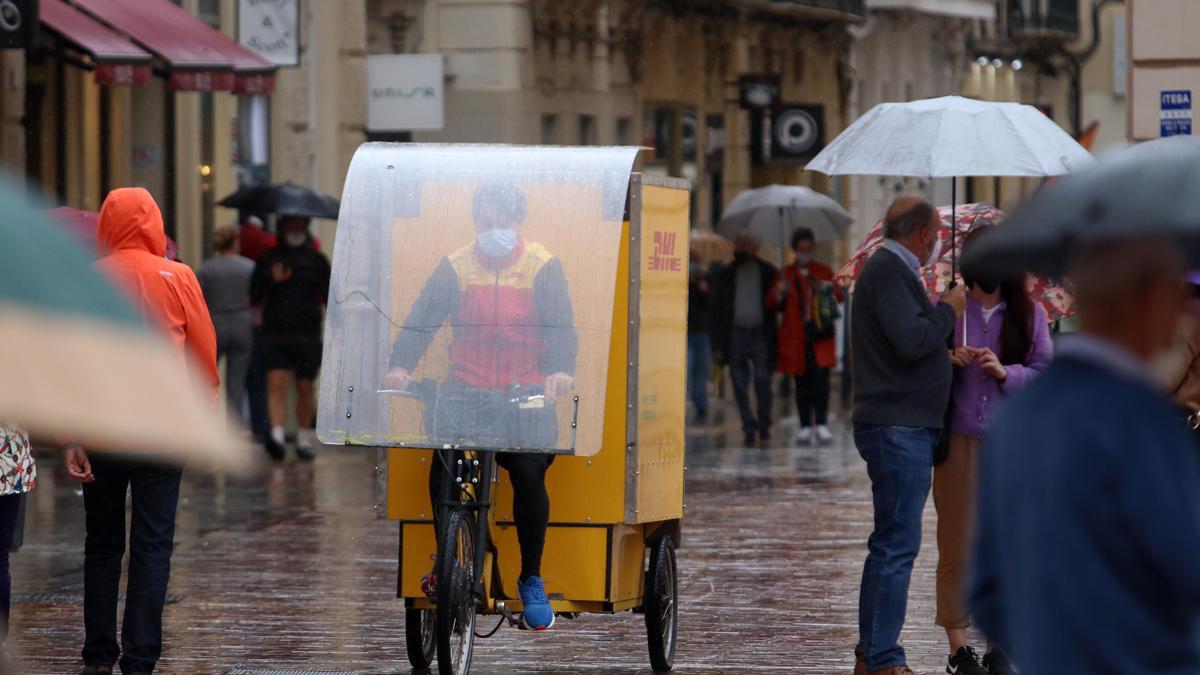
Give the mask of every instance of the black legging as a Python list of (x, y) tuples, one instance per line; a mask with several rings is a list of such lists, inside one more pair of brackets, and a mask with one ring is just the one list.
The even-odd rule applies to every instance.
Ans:
[(830, 369), (819, 367), (813, 347), (810, 343), (806, 350), (806, 375), (795, 377), (795, 395), (801, 427), (810, 427), (814, 424), (819, 425), (827, 425), (830, 393)]
[[(537, 453), (496, 453), (497, 464), (508, 471), (514, 494), (513, 512), (521, 553), (521, 580), (540, 575), (540, 566), (549, 518), (550, 503), (545, 484), (545, 473), (554, 459), (554, 455)], [(439, 503), (438, 492), (444, 472), (441, 462), (434, 459), (429, 480), (429, 490), (432, 504)], [(435, 507), (435, 528), (440, 529), (436, 517), (439, 509)]]

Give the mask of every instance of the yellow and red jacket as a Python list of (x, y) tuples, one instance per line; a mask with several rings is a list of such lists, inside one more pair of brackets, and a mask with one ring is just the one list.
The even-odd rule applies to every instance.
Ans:
[(541, 384), (548, 375), (562, 371), (574, 375), (578, 346), (568, 288), (560, 261), (539, 244), (521, 240), (508, 256), (498, 259), (485, 256), (471, 243), (443, 259), (425, 284), (396, 337), (389, 365), (413, 372), (440, 327), (447, 322), (453, 331), (449, 350), (449, 378), (482, 389), (500, 390), (515, 385)]

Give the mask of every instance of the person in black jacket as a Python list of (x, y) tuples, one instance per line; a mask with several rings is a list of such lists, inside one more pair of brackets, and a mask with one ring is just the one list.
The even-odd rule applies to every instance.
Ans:
[(282, 459), (284, 455), (286, 394), (291, 376), (296, 379), (297, 456), (309, 461), (315, 457), (316, 436), (314, 431), (316, 406), (314, 380), (320, 368), (322, 353), (323, 310), (330, 282), (330, 266), (326, 257), (315, 249), (309, 230), (309, 218), (283, 215), (279, 228), (279, 243), (258, 258), (251, 285), (251, 299), (261, 305), (261, 352), (268, 379), (268, 412), (272, 428), (264, 444), (273, 458)]
[[(756, 256), (761, 243), (751, 232), (743, 232), (735, 238), (735, 261), (719, 270), (714, 318), (716, 325), (716, 351), (722, 364), (728, 365), (739, 411), (746, 445), (767, 444), (770, 439), (772, 400), (772, 374), (777, 341), (777, 316), (767, 302), (767, 295), (776, 277), (778, 268)], [(751, 406), (749, 392), (752, 377), (758, 410)]]

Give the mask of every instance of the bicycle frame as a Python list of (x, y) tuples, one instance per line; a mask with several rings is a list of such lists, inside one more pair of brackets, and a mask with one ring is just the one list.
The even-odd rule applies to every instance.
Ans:
[(438, 528), (446, 521), (446, 516), (451, 509), (460, 508), (473, 512), (476, 544), (474, 555), (475, 577), (472, 581), (473, 592), (481, 607), (487, 607), (488, 603), (483, 582), (484, 568), (489, 542), (489, 519), (494, 495), (492, 487), (496, 474), (496, 460), (494, 451), (462, 450), (454, 447), (435, 450), (435, 460), (442, 463), (443, 471), (438, 504), (439, 509)]

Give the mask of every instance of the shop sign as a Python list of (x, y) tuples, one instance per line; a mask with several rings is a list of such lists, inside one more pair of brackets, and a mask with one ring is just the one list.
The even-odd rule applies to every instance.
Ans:
[(0, 0), (0, 49), (24, 49), (33, 45), (38, 29), (38, 5), (37, 0)]
[(275, 88), (275, 74), (267, 73), (265, 74), (241, 75), (237, 75), (233, 89), (233, 94), (244, 95), (263, 95), (273, 93)]
[(95, 67), (94, 78), (97, 85), (124, 85), (141, 86), (149, 84), (152, 78), (152, 67), (147, 64), (124, 64), (100, 63)]
[(231, 91), (234, 87), (236, 79), (233, 71), (177, 71), (170, 74), (169, 84), (171, 91), (186, 92), (198, 92)]
[(783, 103), (778, 108), (753, 115), (751, 131), (752, 158), (754, 165), (803, 163), (811, 159), (824, 148), (826, 136), (824, 106), (817, 104), (801, 104)]
[(277, 66), (284, 67), (298, 67), (300, 63), (299, 52), (299, 21), (298, 0), (239, 0), (238, 40), (241, 44)]
[(1160, 136), (1165, 137), (1179, 135), (1192, 135), (1192, 90), (1163, 90), (1160, 95)]
[(367, 57), (367, 130), (371, 132), (392, 132), (442, 129), (444, 125), (444, 68), (442, 54), (396, 54), (392, 55), (372, 55)]

